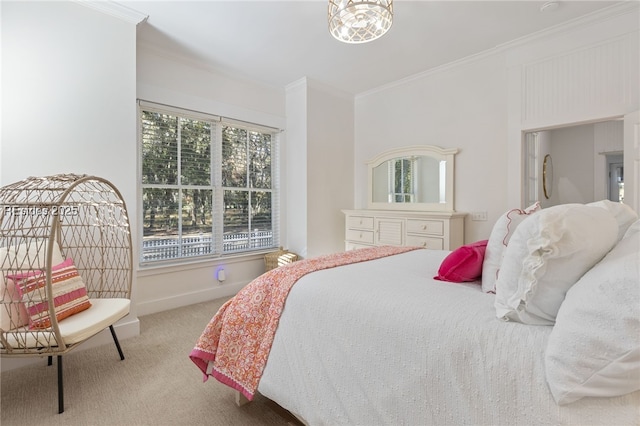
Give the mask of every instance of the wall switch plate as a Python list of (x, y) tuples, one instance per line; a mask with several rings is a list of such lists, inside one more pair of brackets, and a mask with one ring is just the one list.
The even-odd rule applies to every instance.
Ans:
[(471, 215), (471, 220), (474, 221), (487, 221), (488, 215), (489, 214), (485, 211), (483, 212), (472, 212)]

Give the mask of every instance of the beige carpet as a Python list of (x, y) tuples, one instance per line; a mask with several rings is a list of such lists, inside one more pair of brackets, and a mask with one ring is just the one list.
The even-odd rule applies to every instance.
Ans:
[(225, 426), (240, 425), (286, 425), (299, 424), (288, 413), (271, 401), (259, 395), (249, 404), (237, 408), (234, 402), (234, 391), (213, 379), (202, 383), (202, 374), (188, 356), (197, 339), (209, 320), (226, 299), (220, 299), (142, 317), (140, 336), (120, 341), (126, 359), (121, 362), (114, 344), (73, 352), (64, 356), (65, 413), (57, 414), (57, 366), (47, 367), (46, 358), (42, 358), (42, 363), (6, 372), (1, 374), (1, 406), (0, 425), (5, 426), (34, 425), (189, 425)]

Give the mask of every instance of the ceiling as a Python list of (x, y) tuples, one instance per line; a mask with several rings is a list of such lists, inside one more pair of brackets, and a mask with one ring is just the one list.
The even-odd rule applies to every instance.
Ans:
[(149, 16), (147, 20), (138, 26), (138, 43), (191, 62), (195, 62), (222, 73), (253, 80), (276, 87), (282, 88), (304, 77), (354, 95), (369, 91), (376, 88), (499, 46), (541, 31), (562, 26), (604, 8), (613, 7), (625, 1), (561, 1), (555, 10), (541, 12), (544, 1), (416, 1), (394, 0), (394, 22), (389, 32), (381, 38), (372, 42), (354, 45), (342, 43), (332, 38), (327, 29), (327, 0), (269, 1), (215, 1), (121, 1), (117, 3)]

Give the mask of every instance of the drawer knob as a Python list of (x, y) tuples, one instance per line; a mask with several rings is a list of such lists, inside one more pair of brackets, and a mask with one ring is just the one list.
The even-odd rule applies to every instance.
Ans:
[(422, 229), (425, 230), (427, 229), (427, 226), (425, 225), (424, 224)]
[(424, 247), (428, 246), (427, 245), (427, 243), (425, 240), (422, 245)]

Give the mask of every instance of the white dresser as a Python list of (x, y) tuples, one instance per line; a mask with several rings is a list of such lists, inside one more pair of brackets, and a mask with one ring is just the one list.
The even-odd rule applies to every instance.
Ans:
[(379, 245), (416, 246), (439, 250), (453, 250), (464, 244), (464, 221), (465, 213), (449, 212), (394, 211), (380, 210), (341, 210), (345, 215), (345, 249), (350, 250), (363, 247)]

